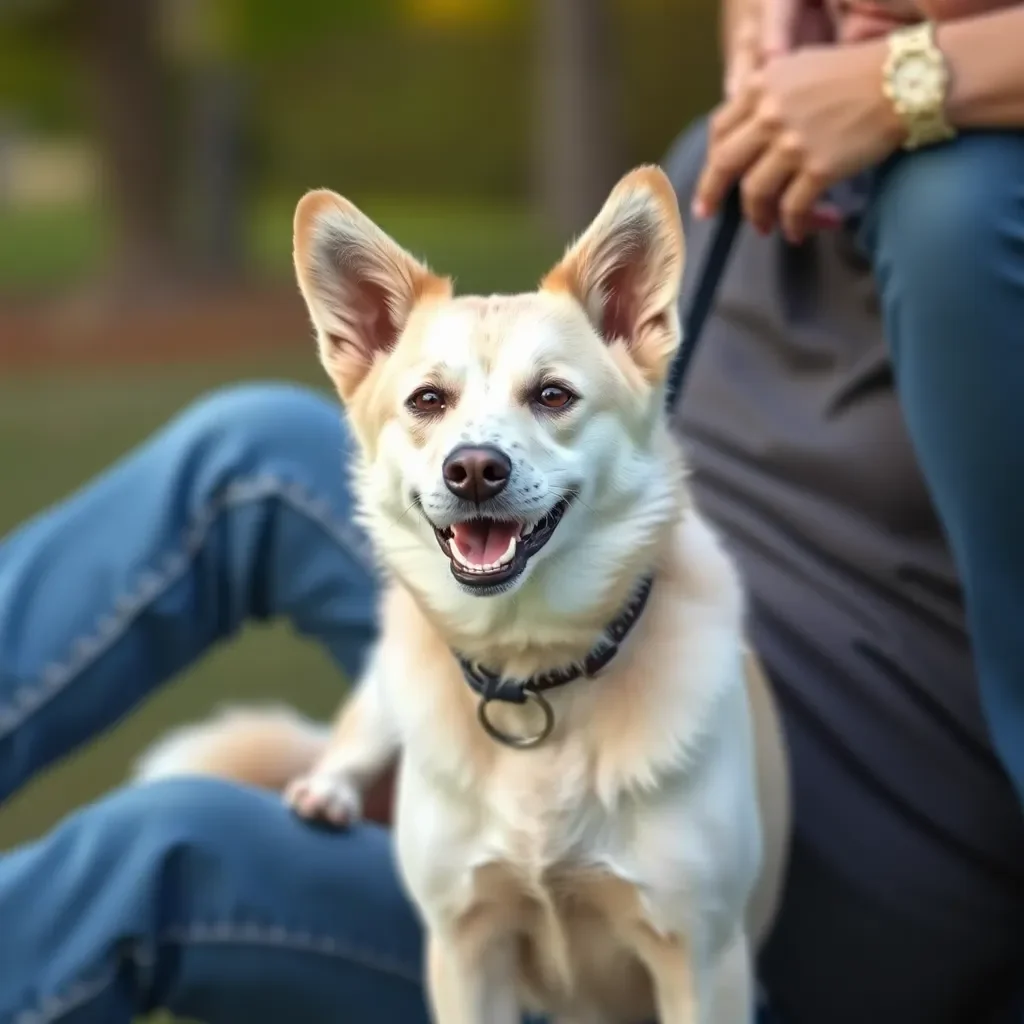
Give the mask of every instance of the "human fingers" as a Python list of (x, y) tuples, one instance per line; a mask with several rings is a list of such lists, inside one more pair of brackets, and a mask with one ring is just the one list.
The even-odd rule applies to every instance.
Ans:
[(777, 220), (780, 197), (799, 167), (800, 151), (792, 143), (787, 135), (777, 139), (747, 172), (741, 182), (741, 198), (745, 216), (760, 233), (767, 234), (774, 228)]
[(758, 117), (751, 117), (742, 122), (732, 131), (711, 139), (704, 167), (697, 185), (693, 206), (694, 215), (701, 218), (712, 216), (717, 212), (726, 194), (760, 156), (771, 141), (771, 127)]
[(816, 215), (815, 208), (828, 182), (820, 176), (804, 168), (786, 188), (779, 205), (779, 215), (781, 228), (786, 239), (794, 244), (801, 243), (815, 227), (820, 225), (823, 213), (828, 207), (820, 207)]

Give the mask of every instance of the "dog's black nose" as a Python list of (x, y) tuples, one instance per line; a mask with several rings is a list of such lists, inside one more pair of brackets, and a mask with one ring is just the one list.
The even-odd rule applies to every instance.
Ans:
[(489, 445), (479, 446), (459, 446), (452, 450), (443, 463), (442, 474), (446, 485), (453, 494), (463, 499), (479, 503), (496, 496), (507, 487), (512, 468), (510, 460), (500, 449)]

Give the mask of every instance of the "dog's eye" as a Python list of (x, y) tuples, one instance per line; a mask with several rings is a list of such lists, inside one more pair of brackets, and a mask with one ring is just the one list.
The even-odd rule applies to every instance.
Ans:
[(418, 390), (411, 395), (406, 403), (409, 410), (415, 413), (425, 415), (438, 415), (446, 409), (446, 401), (444, 393), (436, 388), (425, 387)]
[(534, 399), (537, 404), (546, 409), (558, 410), (566, 408), (575, 401), (576, 397), (567, 387), (550, 384), (544, 386), (537, 391)]

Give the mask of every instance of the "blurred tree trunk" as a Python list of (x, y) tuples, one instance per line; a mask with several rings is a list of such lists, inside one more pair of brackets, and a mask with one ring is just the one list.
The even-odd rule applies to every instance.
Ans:
[(222, 283), (237, 276), (242, 269), (245, 199), (244, 148), (245, 104), (244, 81), (237, 68), (226, 63), (204, 65), (193, 72), (191, 83), (189, 169), (188, 191), (191, 218), (194, 226), (194, 262), (208, 283)]
[(189, 219), (190, 265), (194, 265), (208, 283), (223, 283), (243, 270), (244, 222), (247, 177), (244, 156), (247, 97), (247, 84), (240, 48), (246, 11), (246, 0), (175, 0), (175, 64), (187, 86), (188, 99), (185, 182), (183, 187)]
[(139, 299), (165, 288), (177, 275), (179, 269), (175, 244), (174, 171), (170, 148), (168, 92), (160, 36), (160, 0), (87, 0), (78, 7), (81, 50), (85, 65), (114, 230), (112, 285), (120, 298)]
[(538, 0), (535, 6), (537, 22), (538, 60), (536, 175), (539, 202), (544, 219), (563, 236), (574, 234), (583, 228), (596, 213), (621, 169), (619, 154), (618, 79), (612, 36), (611, 10), (607, 0)]

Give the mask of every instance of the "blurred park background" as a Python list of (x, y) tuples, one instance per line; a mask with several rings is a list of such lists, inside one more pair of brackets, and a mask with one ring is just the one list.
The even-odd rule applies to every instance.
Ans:
[[(714, 102), (718, 90), (717, 9), (710, 0), (0, 0), (0, 534), (86, 480), (197, 395), (221, 383), (269, 376), (323, 384), (290, 268), (290, 217), (303, 190), (327, 185), (349, 196), (409, 248), (455, 278), (461, 291), (508, 291), (531, 287), (573, 233), (586, 223), (619, 173), (642, 161), (658, 161), (680, 129)], [(333, 712), (345, 685), (325, 656), (279, 623), (248, 629), (87, 750), (70, 757), (0, 809), (0, 850), (39, 833), (73, 807), (119, 782), (135, 754), (168, 725), (233, 699), (284, 698), (320, 716)]]

